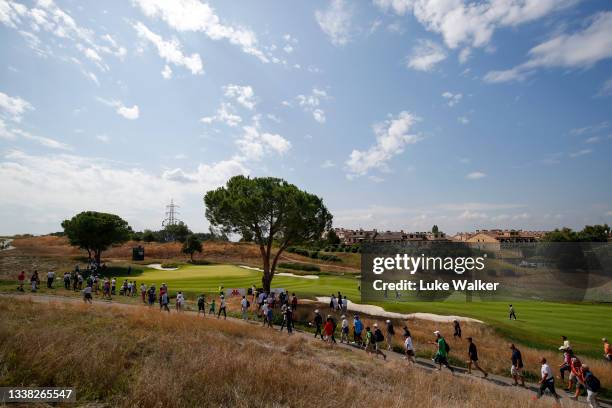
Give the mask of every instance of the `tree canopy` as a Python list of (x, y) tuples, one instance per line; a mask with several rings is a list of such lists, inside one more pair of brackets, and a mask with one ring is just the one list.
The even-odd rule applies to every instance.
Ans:
[(132, 229), (127, 222), (117, 215), (92, 211), (85, 211), (76, 215), (69, 220), (64, 220), (61, 224), (67, 237), (71, 245), (87, 250), (89, 257), (92, 258), (92, 253), (98, 263), (102, 252), (112, 245), (128, 241), (132, 233)]
[(183, 243), (182, 252), (190, 255), (191, 262), (193, 262), (193, 256), (195, 252), (201, 253), (203, 249), (202, 241), (196, 234), (190, 234)]
[(611, 230), (607, 223), (603, 225), (587, 225), (580, 231), (574, 231), (570, 228), (555, 229), (555, 230), (548, 233), (543, 237), (543, 241), (550, 242), (607, 242)]
[[(324, 232), (331, 228), (332, 216), (318, 196), (305, 192), (281, 179), (272, 177), (258, 178), (251, 178), (243, 176), (235, 176), (228, 181), (226, 186), (207, 192), (204, 198), (207, 218), (211, 225), (221, 228), (224, 232), (239, 234), (243, 237), (251, 237), (259, 247), (263, 263), (263, 271), (262, 283), (264, 290), (268, 291), (281, 253), (291, 244), (308, 241), (319, 240)], [(276, 242), (276, 253), (273, 254), (273, 246)]]
[(175, 242), (177, 241), (182, 243), (186, 241), (187, 237), (192, 233), (186, 224), (181, 221), (175, 224), (165, 226), (162, 232), (164, 236), (164, 240), (167, 242), (171, 242), (171, 241)]

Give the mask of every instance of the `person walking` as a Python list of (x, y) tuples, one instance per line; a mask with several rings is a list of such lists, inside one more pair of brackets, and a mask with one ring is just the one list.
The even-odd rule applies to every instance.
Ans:
[(392, 324), (391, 320), (386, 320), (386, 333), (387, 335), (386, 340), (387, 346), (387, 350), (392, 350), (392, 345), (393, 337), (395, 333), (393, 324)]
[(433, 344), (437, 345), (437, 350), (434, 356), (433, 361), (438, 364), (438, 370), (441, 370), (441, 366), (443, 365), (449, 369), (454, 374), (454, 369), (450, 365), (448, 361), (448, 352), (450, 351), (450, 347), (440, 332), (436, 330), (434, 332), (435, 340)]
[(66, 271), (63, 276), (63, 280), (65, 289), (68, 290), (70, 289), (70, 273), (67, 271)]
[(331, 315), (328, 315), (326, 322), (323, 328), (324, 340), (325, 341), (330, 343), (331, 344), (335, 343), (335, 341), (332, 342), (334, 329), (332, 320)]
[(363, 344), (362, 335), (363, 328), (363, 324), (358, 314), (354, 315), (353, 327), (354, 343), (360, 346), (360, 348)]
[(408, 361), (410, 365), (411, 361), (412, 363), (416, 363), (415, 352), (413, 343), (410, 331), (405, 327), (404, 328), (404, 334), (403, 332), (404, 340), (405, 357)]
[(603, 355), (605, 360), (610, 361), (612, 361), (612, 348), (607, 338), (602, 338), (603, 347), (604, 349), (604, 353)]
[(518, 386), (518, 380), (520, 379), (521, 386), (525, 387), (524, 377), (522, 372), (523, 366), (522, 356), (520, 350), (513, 344), (510, 345), (511, 353), (511, 375), (514, 381), (514, 386)]
[(19, 273), (18, 278), (18, 285), (17, 290), (23, 292), (24, 292), (24, 287), (23, 289), (25, 278), (25, 273), (23, 270)]
[(90, 286), (86, 286), (83, 291), (83, 298), (85, 303), (92, 303), (92, 287)]
[(376, 356), (378, 359), (378, 355), (382, 355), (384, 360), (386, 360), (386, 356), (380, 349), (379, 343), (380, 344), (384, 342), (384, 336), (379, 328), (377, 323), (374, 324), (374, 333), (370, 332), (370, 336), (371, 350)]
[(176, 310), (177, 312), (181, 312), (183, 308), (185, 300), (184, 296), (181, 291), (179, 291), (176, 296), (176, 306), (175, 304)]
[(292, 293), (292, 297), (291, 302), (292, 311), (296, 311), (298, 304), (298, 299), (295, 293)]
[(454, 333), (453, 335), (454, 339), (459, 338), (457, 339), (461, 339), (462, 333), (460, 324), (458, 320), (456, 319), (453, 320)]
[(348, 307), (348, 301), (346, 295), (345, 295), (342, 300), (342, 311), (343, 313), (347, 313)]
[(242, 296), (241, 305), (242, 318), (243, 320), (247, 320), (248, 314), (249, 302), (246, 297), (247, 296)]
[(599, 408), (598, 400), (597, 399), (597, 395), (601, 387), (599, 379), (595, 377), (587, 365), (583, 365), (582, 370), (584, 378), (584, 381), (587, 392), (587, 402), (591, 408)]
[(565, 372), (571, 372), (571, 358), (573, 357), (573, 353), (571, 349), (572, 348), (567, 348), (562, 346), (561, 349), (563, 352), (563, 362), (559, 367), (560, 377), (563, 382), (565, 379)]
[(488, 377), (488, 373), (481, 368), (478, 363), (478, 353), (476, 345), (473, 341), (472, 337), (466, 337), (469, 344), (468, 349), (468, 360), (467, 362), (468, 374), (471, 374), (472, 365), (483, 373), (485, 379)]
[(197, 315), (199, 316), (201, 312), (204, 316), (206, 315), (205, 308), (205, 296), (204, 294), (200, 294), (198, 297), (197, 302), (198, 310)]
[(548, 364), (546, 359), (543, 356), (540, 360), (541, 366), (541, 377), (538, 383), (539, 387), (537, 395), (537, 399), (541, 398), (541, 397), (547, 388), (558, 403), (560, 399), (559, 396), (555, 391), (554, 378), (552, 370)]
[(314, 310), (315, 315), (313, 321), (313, 323), (315, 327), (315, 333), (314, 337), (316, 338), (318, 334), (323, 340), (323, 337), (322, 330), (323, 319), (321, 315), (320, 314), (318, 309)]
[(348, 338), (349, 328), (349, 324), (347, 319), (345, 315), (342, 315), (341, 318), (342, 319), (341, 324), (341, 336), (340, 343), (344, 343), (346, 340), (346, 344), (350, 343), (349, 342)]
[(31, 292), (36, 292), (39, 280), (39, 278), (37, 270), (35, 270), (31, 277), (30, 281), (31, 283)]
[(143, 282), (140, 287), (140, 290), (142, 302), (146, 304), (146, 297), (147, 289), (145, 284)]
[(55, 278), (55, 273), (53, 270), (49, 270), (47, 274), (47, 288), (52, 289), (53, 289), (53, 285)]
[(571, 390), (572, 385), (575, 385), (575, 394), (573, 398), (575, 400), (577, 400), (581, 392), (581, 388), (585, 388), (584, 383), (584, 379), (582, 369), (582, 363), (578, 357), (574, 356), (571, 360), (570, 365), (571, 370), (569, 379), (568, 390), (572, 391)]
[[(164, 291), (162, 295), (160, 297), (160, 311), (165, 310), (169, 313), (170, 313), (169, 304), (169, 297), (167, 291)], [(161, 293), (161, 288), (160, 291)]]
[(293, 311), (291, 307), (288, 307), (286, 314), (286, 318), (287, 330), (288, 334), (292, 334), (293, 332)]
[(227, 306), (226, 302), (225, 297), (224, 295), (221, 295), (220, 298), (219, 310), (217, 316), (218, 320), (219, 319), (222, 312), (224, 315), (224, 320), (228, 319), (227, 318), (226, 308)]
[(515, 321), (517, 319), (516, 316), (514, 308), (512, 304), (510, 304), (509, 307), (509, 320), (512, 320), (513, 317)]
[(155, 302), (156, 296), (156, 290), (155, 285), (151, 285), (148, 290), (148, 305), (152, 307)]
[(209, 315), (212, 314), (214, 318), (216, 305), (215, 303), (215, 299), (213, 298), (212, 297), (211, 302), (209, 307), (209, 311), (208, 313)]

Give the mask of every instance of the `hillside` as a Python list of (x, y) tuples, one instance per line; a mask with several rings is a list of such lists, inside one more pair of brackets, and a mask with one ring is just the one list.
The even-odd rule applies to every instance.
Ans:
[[(51, 385), (76, 387), (79, 402), (101, 402), (105, 406), (189, 407), (194, 406), (251, 406), (332, 407), (371, 406), (468, 407), (549, 407), (552, 400), (532, 401), (528, 391), (500, 387), (480, 381), (454, 377), (446, 372), (431, 372), (405, 365), (403, 361), (374, 361), (363, 352), (331, 348), (318, 341), (312, 341), (298, 334), (292, 336), (246, 323), (195, 317), (190, 314), (164, 314), (144, 308), (101, 305), (39, 304), (25, 300), (0, 298), (0, 310), (3, 320), (0, 331), (0, 385)], [(574, 406), (565, 399), (564, 406)]]

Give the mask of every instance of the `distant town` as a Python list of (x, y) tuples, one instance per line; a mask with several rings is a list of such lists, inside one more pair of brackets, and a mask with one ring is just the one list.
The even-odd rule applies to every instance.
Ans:
[(426, 232), (385, 231), (356, 229), (335, 228), (334, 231), (342, 243), (348, 245), (359, 244), (365, 242), (374, 242), (393, 243), (409, 241), (438, 241), (480, 243), (514, 243), (535, 242), (541, 240), (548, 231), (530, 231), (503, 229), (476, 230), (475, 232), (461, 232), (451, 236), (439, 231), (435, 227), (432, 231)]

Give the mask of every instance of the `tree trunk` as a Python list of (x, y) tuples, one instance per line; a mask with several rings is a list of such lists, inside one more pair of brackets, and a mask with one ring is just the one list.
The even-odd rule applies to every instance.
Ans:
[(190, 255), (191, 263), (193, 263), (194, 259), (193, 258), (194, 252), (191, 252)]
[(100, 265), (101, 261), (101, 250), (97, 249), (95, 251), (95, 259), (97, 264)]
[(270, 293), (271, 282), (272, 280), (272, 275), (270, 269), (270, 262), (269, 257), (262, 254), (263, 260), (263, 268), (262, 285), (264, 292)]

